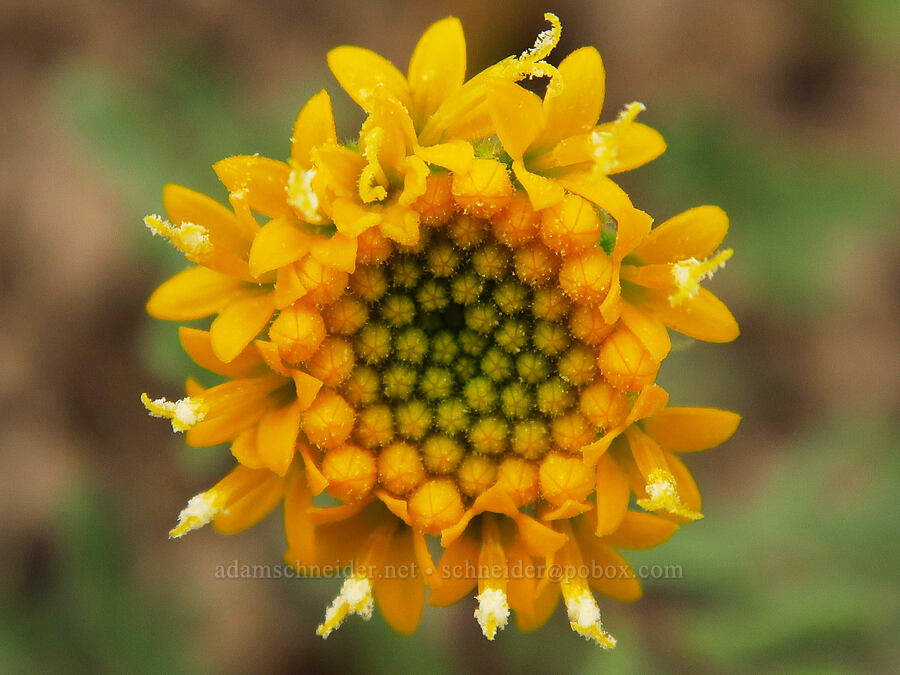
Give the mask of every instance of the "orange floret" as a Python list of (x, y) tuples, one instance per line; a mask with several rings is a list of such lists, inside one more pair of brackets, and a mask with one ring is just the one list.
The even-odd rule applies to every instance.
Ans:
[(374, 485), (377, 476), (375, 455), (370, 451), (351, 444), (344, 444), (327, 451), (322, 463), (322, 473), (329, 482), (327, 490), (330, 495), (345, 502), (350, 503), (358, 501), (368, 495)]
[(620, 426), (624, 421), (630, 410), (630, 403), (624, 394), (606, 382), (601, 381), (583, 389), (581, 393), (580, 406), (581, 411), (597, 429), (605, 430)]
[(372, 304), (378, 301), (386, 292), (388, 288), (388, 280), (384, 270), (379, 267), (373, 266), (367, 266), (365, 267), (358, 267), (355, 273), (351, 276), (350, 285), (352, 292), (366, 302)]
[(601, 221), (593, 205), (582, 197), (568, 193), (562, 202), (541, 212), (542, 217), (540, 233), (541, 239), (549, 248), (565, 256), (590, 248), (597, 242), (602, 225)]
[(450, 473), (457, 467), (465, 452), (464, 448), (456, 441), (446, 436), (431, 436), (424, 443), (422, 447), (423, 460), (426, 467), (431, 473), (442, 474)]
[(592, 248), (582, 253), (565, 259), (559, 273), (559, 283), (568, 296), (577, 302), (584, 304), (599, 303), (604, 299), (610, 286), (612, 271), (612, 264), (609, 257), (602, 249)]
[(610, 384), (618, 389), (637, 391), (654, 381), (660, 365), (653, 358), (641, 342), (626, 328), (620, 327), (605, 340), (601, 348), (597, 363), (601, 371)]
[(387, 405), (381, 404), (365, 408), (359, 411), (353, 436), (359, 443), (368, 448), (377, 448), (391, 442), (394, 436), (393, 417), (391, 410)]
[(374, 265), (385, 261), (390, 255), (393, 249), (393, 245), (391, 241), (384, 236), (377, 227), (372, 227), (361, 234), (357, 240), (357, 265)]
[(330, 333), (344, 335), (351, 335), (358, 331), (367, 322), (369, 314), (366, 305), (357, 298), (349, 296), (344, 296), (323, 310), (322, 314)]
[(508, 203), (514, 191), (506, 166), (500, 162), (495, 160), (476, 158), (466, 173), (454, 174), (452, 184), (452, 193), (457, 205), (467, 214), (483, 218), (490, 218), (501, 211)]
[(493, 485), (496, 479), (498, 469), (496, 463), (484, 456), (475, 454), (466, 458), (459, 467), (457, 471), (457, 478), (461, 491), (471, 497), (476, 497)]
[(377, 463), (380, 483), (388, 490), (397, 496), (404, 496), (417, 487), (425, 480), (425, 473), (422, 464), (422, 460), (416, 447), (404, 442), (397, 442), (383, 449), (379, 454)]
[(463, 502), (458, 489), (454, 481), (447, 479), (435, 479), (427, 482), (420, 486), (409, 500), (408, 505), (409, 514), (415, 527), (426, 534), (437, 535), (444, 529), (456, 523), (463, 516), (464, 510)]
[(413, 203), (413, 208), (419, 212), (422, 223), (432, 226), (443, 225), (451, 218), (456, 209), (451, 189), (452, 185), (452, 175), (448, 173), (430, 174), (426, 180), (425, 193)]
[(556, 273), (559, 268), (559, 259), (557, 255), (541, 243), (536, 242), (517, 250), (514, 255), (514, 266), (517, 277), (523, 282), (531, 286), (540, 286), (549, 281)]
[(575, 306), (569, 320), (569, 325), (573, 335), (581, 341), (589, 345), (596, 346), (600, 345), (603, 341), (613, 330), (615, 325), (606, 322), (598, 306), (580, 305)]
[(596, 431), (589, 421), (581, 414), (577, 412), (571, 412), (552, 420), (551, 425), (551, 433), (554, 443), (564, 450), (576, 451), (595, 440), (596, 436)]
[(541, 214), (533, 209), (527, 195), (519, 193), (512, 198), (503, 210), (498, 213), (492, 220), (492, 228), (496, 239), (507, 246), (515, 248), (520, 247), (534, 239), (537, 235), (541, 221)]
[(324, 339), (318, 351), (307, 361), (308, 373), (321, 380), (328, 387), (335, 387), (347, 379), (352, 371), (355, 361), (354, 353), (350, 344), (346, 339), (339, 337), (329, 337)]
[(336, 268), (326, 266), (313, 257), (308, 255), (299, 266), (298, 275), (301, 282), (308, 292), (304, 299), (319, 306), (330, 304), (339, 298), (347, 286), (349, 275), (345, 272)]
[(523, 506), (531, 503), (537, 498), (539, 491), (538, 470), (535, 464), (526, 460), (516, 457), (509, 457), (501, 463), (497, 473), (497, 483), (512, 499), (517, 506)]
[(551, 453), (542, 461), (539, 473), (539, 478), (542, 495), (549, 502), (555, 506), (561, 506), (568, 500), (581, 503), (594, 490), (594, 480), (593, 473), (580, 458), (571, 457), (556, 453)]
[(449, 223), (448, 232), (454, 243), (461, 249), (470, 249), (482, 243), (486, 238), (490, 230), (488, 221), (481, 218), (464, 214), (460, 214)]
[(277, 345), (281, 359), (290, 364), (298, 364), (308, 359), (317, 351), (325, 336), (325, 324), (318, 310), (305, 302), (299, 302), (281, 311), (269, 328), (269, 339)]
[(333, 448), (347, 440), (353, 428), (355, 413), (346, 401), (339, 395), (328, 390), (322, 390), (311, 406), (303, 414), (301, 426), (309, 441), (318, 447)]

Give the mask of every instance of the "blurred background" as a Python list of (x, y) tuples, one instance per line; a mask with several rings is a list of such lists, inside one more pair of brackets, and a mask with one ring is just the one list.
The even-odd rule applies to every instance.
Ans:
[[(900, 199), (900, 5), (892, 0), (644, 0), (483, 2), (159, 0), (1, 0), (0, 5), (0, 201), (0, 513), (0, 671), (133, 672), (453, 672), (461, 670), (587, 672), (896, 672), (900, 671), (898, 553), (898, 331), (900, 327)], [(633, 99), (648, 105), (641, 119), (662, 131), (670, 146), (665, 156), (621, 181), (638, 205), (662, 219), (700, 203), (719, 203), (731, 216), (732, 262), (709, 285), (735, 310), (744, 334), (730, 346), (678, 341), (660, 376), (675, 404), (729, 407), (745, 416), (738, 434), (722, 448), (688, 458), (705, 495), (705, 520), (684, 528), (663, 548), (628, 556), (635, 563), (682, 565), (683, 578), (646, 582), (645, 598), (631, 607), (600, 599), (605, 623), (621, 645), (611, 653), (590, 646), (571, 632), (561, 610), (541, 631), (523, 636), (510, 627), (493, 644), (483, 640), (466, 601), (448, 611), (429, 608), (415, 637), (398, 638), (378, 619), (350, 622), (325, 643), (313, 633), (338, 585), (336, 580), (226, 580), (214, 578), (218, 564), (278, 564), (284, 546), (278, 516), (229, 539), (205, 529), (175, 543), (165, 537), (188, 497), (210, 486), (232, 461), (226, 450), (191, 450), (163, 423), (146, 416), (137, 398), (143, 390), (177, 397), (188, 366), (177, 345), (176, 327), (147, 319), (142, 306), (154, 286), (185, 263), (141, 225), (142, 215), (161, 211), (161, 186), (174, 181), (225, 199), (210, 167), (216, 159), (245, 152), (285, 158), (294, 117), (308, 96), (327, 86), (336, 102), (339, 128), (349, 136), (362, 118), (331, 77), (324, 62), (327, 49), (346, 42), (373, 48), (404, 68), (417, 38), (431, 22), (452, 13), (464, 20), (471, 73), (531, 46), (546, 9), (560, 14), (565, 30), (552, 62), (581, 45), (597, 45), (608, 69), (607, 120)]]

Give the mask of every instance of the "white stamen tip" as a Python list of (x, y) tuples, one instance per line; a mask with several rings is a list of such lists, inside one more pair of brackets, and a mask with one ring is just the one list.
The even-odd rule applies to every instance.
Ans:
[(141, 400), (151, 416), (155, 417), (171, 419), (173, 430), (177, 432), (183, 432), (191, 428), (205, 418), (205, 413), (202, 403), (195, 398), (187, 397), (173, 402), (163, 398), (151, 400), (147, 394), (142, 394)]
[(317, 225), (325, 222), (325, 218), (321, 212), (319, 198), (312, 186), (312, 182), (318, 172), (315, 167), (305, 170), (298, 166), (294, 166), (289, 178), (287, 189), (287, 202), (297, 210), (308, 223)]
[(368, 578), (355, 574), (345, 580), (338, 595), (327, 609), (324, 622), (318, 626), (316, 633), (325, 639), (335, 630), (340, 627), (347, 616), (354, 614), (358, 615), (364, 620), (370, 620), (374, 607), (374, 601), (372, 593), (372, 583)]
[(191, 498), (185, 508), (179, 513), (177, 526), (169, 532), (169, 538), (178, 538), (191, 531), (202, 527), (211, 522), (221, 509), (220, 501), (215, 493), (211, 491), (207, 491)]
[(474, 615), (482, 629), (483, 633), (488, 640), (493, 640), (497, 631), (505, 628), (509, 620), (510, 612), (506, 594), (501, 590), (488, 588), (476, 597), (478, 605)]
[(616, 646), (617, 640), (603, 630), (599, 608), (595, 599), (587, 589), (565, 597), (565, 602), (570, 625), (572, 629), (590, 641), (594, 641), (602, 647), (608, 649)]
[(183, 253), (190, 260), (195, 261), (211, 252), (212, 248), (208, 231), (205, 227), (188, 222), (183, 222), (177, 226), (157, 215), (151, 215), (144, 218), (145, 225), (156, 235), (166, 238), (172, 245)]

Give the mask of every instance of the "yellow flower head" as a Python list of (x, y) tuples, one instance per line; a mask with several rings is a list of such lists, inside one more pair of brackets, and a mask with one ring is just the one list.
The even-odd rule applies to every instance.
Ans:
[[(602, 626), (595, 593), (630, 602), (641, 596), (639, 581), (616, 549), (655, 547), (700, 513), (699, 491), (676, 453), (706, 449), (727, 440), (739, 423), (736, 414), (711, 409), (667, 407), (668, 394), (653, 382), (670, 345), (667, 327), (710, 342), (734, 339), (738, 329), (729, 311), (699, 284), (725, 263), (732, 251), (715, 254), (728, 226), (720, 210), (701, 206), (656, 227), (607, 176), (649, 162), (666, 148), (658, 133), (634, 120), (642, 106), (633, 103), (613, 122), (598, 124), (606, 76), (596, 49), (578, 49), (555, 67), (545, 61), (560, 38), (561, 22), (548, 13), (549, 28), (520, 56), (507, 58), (466, 81), (465, 41), (459, 21), (450, 17), (428, 28), (413, 52), (406, 76), (377, 54), (357, 47), (338, 47), (327, 60), (343, 89), (367, 112), (356, 144), (338, 143), (329, 95), (314, 95), (298, 115), (287, 163), (255, 156), (230, 157), (213, 167), (229, 193), (230, 208), (178, 185), (163, 190), (167, 218), (149, 215), (145, 224), (196, 264), (156, 289), (147, 310), (159, 319), (184, 320), (216, 315), (207, 331), (182, 327), (181, 345), (196, 362), (225, 380), (207, 389), (189, 379), (185, 398), (141, 398), (151, 415), (167, 418), (193, 447), (229, 443), (237, 465), (229, 475), (188, 502), (170, 536), (177, 537), (211, 522), (222, 533), (241, 531), (283, 503), (288, 562), (304, 574), (349, 573), (317, 632), (326, 638), (352, 614), (369, 619), (375, 607), (399, 633), (414, 632), (426, 601), (441, 607), (474, 595), (473, 616), (490, 641), (514, 618), (522, 631), (540, 627), (563, 597), (572, 630), (607, 649), (616, 643)], [(515, 84), (531, 76), (548, 78), (543, 99)]]

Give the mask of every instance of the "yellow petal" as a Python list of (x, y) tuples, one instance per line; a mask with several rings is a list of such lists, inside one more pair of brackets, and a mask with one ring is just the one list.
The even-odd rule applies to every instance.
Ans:
[(737, 322), (727, 306), (708, 290), (701, 287), (694, 297), (688, 298), (676, 307), (669, 305), (668, 294), (648, 293), (648, 308), (671, 329), (699, 340), (717, 343), (729, 342), (737, 338), (740, 332)]
[(312, 448), (306, 443), (301, 440), (297, 444), (297, 449), (301, 456), (306, 473), (306, 480), (313, 495), (318, 495), (327, 487), (328, 481), (317, 467), (312, 457)]
[(239, 219), (227, 208), (206, 195), (176, 184), (167, 184), (163, 190), (163, 205), (170, 220), (177, 225), (184, 223), (191, 223), (202, 226), (206, 229), (213, 245), (223, 247), (238, 255), (246, 255), (254, 233), (246, 230)]
[(537, 629), (544, 625), (554, 613), (559, 602), (560, 594), (560, 585), (555, 583), (547, 585), (542, 589), (538, 591), (534, 599), (533, 608), (531, 614), (521, 613), (517, 613), (516, 617), (516, 621), (518, 629), (523, 632), (529, 632)]
[(204, 420), (196, 424), (185, 433), (185, 442), (192, 447), (207, 447), (232, 441), (241, 433), (256, 423), (265, 411), (265, 407), (257, 406), (250, 406), (229, 414)]
[(287, 367), (281, 359), (277, 345), (269, 341), (263, 340), (255, 340), (253, 345), (262, 359), (270, 369), (286, 377), (291, 377), (294, 371)]
[(579, 539), (586, 568), (591, 571), (596, 570), (598, 573), (588, 577), (588, 583), (593, 591), (623, 602), (634, 602), (642, 597), (642, 589), (632, 569), (625, 558), (611, 548), (598, 541), (591, 535)]
[(401, 528), (393, 538), (381, 569), (381, 577), (375, 579), (374, 586), (375, 600), (382, 615), (390, 626), (398, 633), (408, 635), (415, 632), (422, 614), (425, 596), (425, 586), (420, 572), (417, 567), (413, 547), (413, 532), (408, 528)]
[(622, 432), (622, 428), (617, 428), (609, 431), (599, 439), (581, 448), (583, 462), (588, 466), (594, 466), (610, 447), (612, 443)]
[(671, 348), (671, 341), (666, 328), (662, 321), (653, 315), (641, 311), (625, 301), (620, 308), (620, 316), (623, 323), (641, 342), (655, 361), (660, 362), (667, 356)]
[(518, 528), (519, 538), (532, 555), (547, 556), (558, 550), (566, 543), (567, 539), (565, 535), (542, 524), (533, 518), (519, 512), (513, 516)]
[(396, 204), (384, 209), (380, 226), (381, 234), (403, 246), (414, 246), (418, 243), (420, 234), (419, 225), (419, 214), (412, 209)]
[(195, 266), (176, 274), (158, 287), (147, 302), (146, 311), (155, 318), (170, 320), (191, 320), (215, 314), (242, 292), (248, 286), (239, 280), (201, 266)]
[[(648, 163), (663, 153), (666, 148), (666, 144), (660, 133), (653, 128), (637, 122), (632, 122), (615, 130), (616, 138), (615, 158), (607, 173), (613, 174), (630, 170)], [(615, 128), (616, 122), (597, 125), (595, 132), (602, 134), (611, 131)]]
[(603, 209), (617, 221), (624, 219), (633, 208), (632, 204), (627, 194), (613, 181), (590, 168), (566, 168), (552, 174), (555, 180), (566, 189), (590, 201)]
[(667, 541), (678, 528), (678, 525), (670, 520), (648, 513), (628, 511), (618, 529), (602, 538), (603, 543), (619, 548), (630, 549), (646, 549), (653, 548)]
[(592, 129), (600, 116), (605, 93), (605, 73), (601, 57), (594, 47), (584, 47), (573, 52), (562, 61), (558, 68), (561, 77), (562, 87), (558, 94), (545, 96), (543, 106), (545, 121), (544, 130), (537, 142), (540, 147), (550, 146), (563, 139)]
[(476, 567), (479, 553), (479, 544), (475, 537), (467, 532), (446, 547), (438, 564), (436, 576), (440, 583), (437, 588), (432, 589), (429, 599), (430, 604), (441, 607), (454, 604), (471, 593), (477, 583)]
[(667, 220), (652, 230), (634, 251), (634, 255), (644, 264), (675, 262), (681, 260), (693, 258), (700, 260), (707, 258), (718, 248), (727, 233), (729, 224), (728, 217), (720, 207), (706, 205), (687, 210)]
[(291, 374), (293, 378), (297, 397), (301, 410), (306, 410), (311, 406), (323, 384), (322, 381), (302, 371), (294, 370)]
[(455, 17), (447, 17), (431, 25), (417, 43), (409, 63), (408, 76), (409, 85), (411, 90), (414, 118), (417, 128), (421, 128), (427, 118), (432, 115), (443, 101), (461, 87), (465, 78), (466, 64), (466, 45), (461, 22)]
[(709, 408), (685, 407), (668, 407), (644, 421), (645, 430), (665, 449), (672, 452), (691, 452), (704, 450), (720, 445), (733, 435), (741, 420), (740, 415), (729, 411)]
[(262, 469), (266, 468), (265, 464), (259, 457), (257, 449), (257, 438), (256, 427), (251, 427), (238, 435), (231, 444), (231, 452), (235, 459), (242, 465), (252, 469)]
[(260, 229), (253, 242), (249, 255), (249, 263), (250, 273), (257, 278), (264, 273), (292, 263), (298, 260), (310, 250), (311, 238), (298, 227), (289, 218), (274, 218)]
[(313, 565), (316, 559), (316, 552), (315, 529), (307, 514), (312, 505), (312, 494), (306, 480), (305, 471), (295, 470), (289, 474), (284, 496), (284, 527), (288, 548), (284, 558), (286, 563), (299, 567)]
[(328, 143), (337, 143), (337, 138), (331, 100), (326, 90), (321, 90), (307, 101), (298, 115), (293, 129), (291, 156), (294, 161), (304, 169), (309, 169), (312, 165), (312, 149)]
[(528, 171), (521, 160), (514, 160), (513, 169), (516, 177), (527, 193), (533, 209), (537, 211), (553, 206), (561, 202), (565, 196), (565, 189), (558, 183)]
[(291, 170), (287, 163), (259, 156), (233, 156), (214, 163), (213, 168), (220, 180), (230, 192), (247, 191), (247, 201), (252, 209), (267, 216), (272, 217), (289, 214), (291, 210), (286, 201), (286, 190)]
[(665, 407), (669, 398), (668, 392), (661, 386), (654, 384), (648, 384), (642, 388), (629, 413), (626, 419), (626, 425), (630, 425), (637, 421), (650, 417)]
[(272, 293), (263, 293), (236, 299), (222, 310), (210, 326), (211, 347), (215, 356), (225, 363), (231, 362), (242, 352), (267, 324), (274, 310)]
[(327, 239), (316, 239), (312, 244), (310, 254), (324, 265), (336, 268), (351, 274), (356, 270), (357, 238), (337, 233)]
[(612, 255), (613, 260), (620, 261), (640, 244), (651, 230), (653, 219), (648, 213), (636, 208), (631, 208), (621, 214), (621, 217), (617, 218), (617, 228), (616, 241)]
[(300, 421), (302, 410), (297, 401), (291, 404), (268, 412), (261, 417), (257, 429), (257, 453), (261, 461), (273, 472), (280, 476), (285, 476), (294, 456), (295, 446), (300, 428)]
[(237, 379), (265, 375), (268, 367), (260, 357), (258, 351), (251, 347), (244, 350), (230, 362), (226, 363), (214, 355), (209, 332), (187, 327), (179, 327), (179, 339), (184, 350), (198, 365), (212, 372), (230, 379)]
[(230, 503), (216, 515), (213, 521), (213, 526), (218, 533), (226, 535), (237, 533), (256, 524), (276, 507), (281, 501), (283, 494), (283, 482), (281, 478), (268, 471), (260, 470), (257, 483), (240, 498)]
[(604, 454), (599, 458), (596, 468), (596, 519), (595, 534), (600, 537), (615, 531), (619, 527), (626, 515), (630, 496), (629, 486), (626, 476), (609, 454)]
[(415, 148), (416, 155), (428, 163), (445, 168), (455, 173), (463, 174), (468, 172), (474, 159), (474, 150), (471, 144), (460, 140), (455, 140), (426, 147), (419, 146)]
[(352, 199), (356, 198), (360, 173), (366, 165), (365, 159), (357, 152), (342, 146), (332, 145), (314, 148), (313, 154), (317, 175), (313, 183), (314, 187), (320, 181), (334, 196)]
[(408, 109), (412, 106), (408, 83), (402, 73), (386, 59), (370, 50), (354, 46), (341, 46), (330, 51), (327, 56), (328, 65), (336, 79), (351, 98), (367, 112), (371, 111), (376, 93), (381, 96), (388, 95), (398, 100)]
[(342, 198), (334, 201), (332, 217), (337, 231), (349, 237), (357, 237), (372, 227), (380, 223), (383, 215), (378, 211), (363, 207), (351, 200)]
[(274, 304), (277, 309), (282, 309), (287, 308), (309, 292), (303, 283), (299, 275), (297, 263), (278, 268), (274, 288)]
[[(361, 545), (371, 534), (371, 528), (376, 527), (379, 522), (367, 517), (367, 513), (362, 513), (355, 517), (351, 517), (345, 520), (334, 522), (318, 527), (316, 531), (315, 561), (318, 566), (330, 565), (342, 568), (346, 568), (353, 563), (359, 554)], [(314, 509), (306, 511), (311, 513)]]
[(506, 152), (514, 159), (521, 159), (537, 137), (543, 125), (543, 116), (541, 99), (531, 92), (509, 81), (497, 79), (490, 82), (487, 89), (487, 105), (498, 136)]
[(552, 510), (542, 513), (541, 520), (550, 521), (564, 519), (569, 519), (586, 512), (592, 508), (592, 504), (587, 502), (578, 502), (574, 500), (567, 499), (562, 505)]
[(440, 580), (437, 574), (437, 567), (433, 560), (432, 556), (428, 549), (428, 541), (423, 533), (413, 531), (413, 542), (416, 561), (423, 576), (424, 581), (427, 587), (432, 588), (437, 588), (440, 584)]

